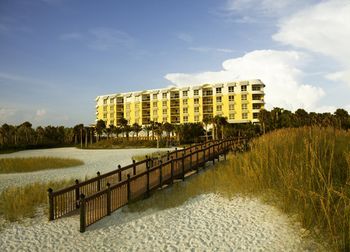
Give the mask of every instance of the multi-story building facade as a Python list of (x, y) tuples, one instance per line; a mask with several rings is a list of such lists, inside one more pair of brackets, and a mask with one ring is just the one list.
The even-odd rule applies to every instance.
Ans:
[(265, 85), (259, 80), (249, 80), (247, 81), (241, 81), (183, 87), (174, 87), (136, 92), (120, 93), (98, 96), (96, 99), (96, 120), (104, 120), (107, 125), (120, 125), (120, 119), (125, 117), (130, 125), (137, 123), (140, 125), (147, 125), (151, 121), (163, 123), (168, 122), (174, 124), (194, 122), (202, 122), (205, 117), (211, 118), (217, 115), (226, 117), (229, 123), (245, 123), (250, 122), (257, 123), (259, 111), (264, 107), (264, 89)]

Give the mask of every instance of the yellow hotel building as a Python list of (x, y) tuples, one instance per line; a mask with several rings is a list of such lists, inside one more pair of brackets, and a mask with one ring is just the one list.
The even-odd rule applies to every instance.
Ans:
[(151, 121), (163, 123), (168, 122), (174, 124), (201, 122), (206, 117), (213, 117), (217, 115), (226, 117), (229, 123), (245, 123), (250, 122), (257, 123), (259, 111), (264, 107), (264, 89), (265, 85), (260, 80), (256, 79), (255, 80), (239, 81), (214, 84), (205, 84), (196, 86), (180, 87), (172, 87), (161, 89), (148, 90), (136, 92), (120, 93), (98, 96), (96, 99), (96, 120), (104, 120), (107, 126), (112, 125), (119, 126), (121, 118), (125, 118), (130, 125), (137, 123), (140, 125), (147, 125)]

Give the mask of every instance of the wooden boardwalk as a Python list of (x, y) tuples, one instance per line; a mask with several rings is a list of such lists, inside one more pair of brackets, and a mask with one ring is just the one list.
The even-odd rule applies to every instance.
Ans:
[(220, 141), (212, 141), (201, 144), (194, 145), (183, 149), (170, 152), (158, 159), (153, 159), (146, 157), (146, 159), (123, 167), (118, 166), (118, 169), (102, 175), (98, 172), (96, 177), (82, 182), (76, 180), (75, 185), (56, 191), (49, 189), (49, 220), (53, 220), (74, 213), (79, 209), (80, 217), (80, 231), (85, 232), (86, 228), (104, 217), (109, 215), (114, 211), (126, 205), (132, 201), (149, 196), (152, 191), (171, 184), (177, 179), (184, 180), (186, 176), (194, 174), (209, 161), (219, 160), (220, 155), (226, 159), (226, 153), (236, 145), (243, 141), (239, 139), (229, 139)]

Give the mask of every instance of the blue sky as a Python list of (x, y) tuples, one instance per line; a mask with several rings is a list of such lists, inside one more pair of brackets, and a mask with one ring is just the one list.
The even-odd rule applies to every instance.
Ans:
[(347, 44), (350, 44), (350, 6), (349, 1), (292, 1), (252, 0), (134, 1), (24, 0), (0, 0), (0, 123), (18, 124), (28, 119), (35, 125), (61, 125), (72, 126), (79, 123), (89, 124), (95, 122), (95, 96), (104, 94), (166, 87), (170, 85), (184, 85), (242, 79), (261, 78), (266, 84), (266, 100), (268, 108), (279, 106), (292, 110), (302, 107), (310, 111), (333, 111), (337, 107), (350, 108), (350, 54)]

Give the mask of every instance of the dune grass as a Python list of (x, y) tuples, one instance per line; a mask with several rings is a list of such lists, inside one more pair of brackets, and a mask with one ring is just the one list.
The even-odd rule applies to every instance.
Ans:
[(132, 159), (136, 161), (140, 161), (144, 160), (146, 156), (150, 157), (151, 158), (157, 158), (167, 154), (167, 151), (156, 151), (154, 152), (149, 153), (142, 155), (136, 155), (132, 156)]
[(47, 207), (43, 208), (47, 211), (48, 197), (47, 189), (52, 188), (55, 190), (74, 184), (74, 180), (61, 180), (63, 181), (39, 182), (20, 187), (14, 186), (10, 187), (6, 189), (0, 193), (0, 213), (6, 220), (13, 221), (22, 220), (20, 219), (34, 217), (38, 207), (43, 205)]
[(31, 172), (41, 170), (50, 169), (65, 168), (77, 166), (85, 164), (80, 160), (67, 158), (45, 157), (30, 157), (28, 158), (0, 158), (0, 173), (10, 173)]
[(232, 154), (227, 162), (221, 162), (214, 167), (189, 179), (184, 183), (178, 183), (163, 192), (154, 194), (149, 199), (135, 203), (129, 206), (129, 211), (137, 211), (149, 208), (164, 208), (175, 207), (183, 203), (188, 199), (199, 194), (215, 192), (230, 198), (240, 193), (258, 196), (286, 212), (299, 216), (302, 225), (320, 239), (324, 239), (333, 247), (342, 251), (350, 251), (350, 132), (322, 128), (283, 129), (263, 136), (253, 141), (249, 152)]

